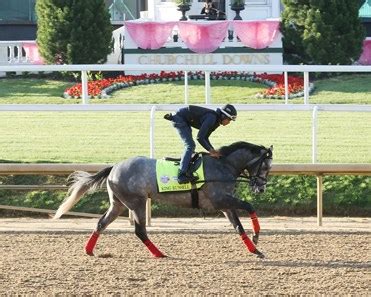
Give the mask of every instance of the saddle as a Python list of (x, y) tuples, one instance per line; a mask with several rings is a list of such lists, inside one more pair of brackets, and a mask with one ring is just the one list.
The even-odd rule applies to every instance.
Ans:
[[(195, 153), (192, 157), (186, 174), (189, 176), (193, 176), (193, 173), (197, 171), (197, 169), (201, 166), (202, 162), (202, 153)], [(175, 163), (173, 164), (179, 165), (181, 160), (181, 158), (165, 157), (164, 159), (167, 161), (171, 161)]]
[[(173, 176), (173, 179), (169, 178), (165, 173), (161, 173), (160, 167), (162, 162), (172, 162), (174, 166), (173, 167), (175, 171), (174, 175), (177, 175), (176, 171), (179, 170), (180, 158), (166, 157), (162, 160), (157, 160), (156, 167), (157, 182), (158, 186), (159, 192), (189, 191), (190, 191), (191, 195), (191, 204), (192, 208), (199, 208), (199, 204), (198, 189), (202, 187), (204, 183), (203, 161), (202, 157), (203, 153), (197, 153), (192, 156), (192, 158), (186, 174), (189, 176), (193, 177), (193, 180), (187, 183), (183, 183), (181, 184), (177, 182), (177, 177)], [(175, 180), (175, 183), (171, 184), (172, 180)]]
[(156, 175), (158, 190), (159, 193), (166, 192), (191, 191), (195, 190), (200, 188), (204, 185), (205, 181), (203, 164), (203, 158), (200, 157), (195, 159), (190, 167), (190, 170), (197, 170), (193, 173), (197, 178), (197, 182), (180, 183), (178, 182), (179, 164), (179, 158), (168, 158), (171, 160), (160, 159), (156, 160)]

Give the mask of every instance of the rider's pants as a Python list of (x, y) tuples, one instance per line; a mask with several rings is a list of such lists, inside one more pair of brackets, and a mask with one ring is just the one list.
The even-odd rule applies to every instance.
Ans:
[(180, 166), (180, 173), (186, 173), (186, 172), (188, 168), (194, 151), (196, 146), (194, 141), (192, 137), (192, 131), (191, 127), (187, 124), (182, 117), (176, 114), (174, 115), (173, 116), (173, 125), (177, 130), (184, 144), (184, 151), (181, 159)]

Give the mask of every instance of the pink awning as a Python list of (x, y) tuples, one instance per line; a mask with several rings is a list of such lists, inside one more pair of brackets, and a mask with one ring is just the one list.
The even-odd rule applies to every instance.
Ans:
[(26, 53), (26, 55), (28, 59), (31, 64), (35, 64), (37, 65), (44, 64), (44, 62), (41, 56), (40, 56), (36, 42), (25, 42), (21, 44)]
[(139, 48), (146, 49), (158, 49), (164, 46), (170, 36), (174, 26), (176, 22), (157, 22), (149, 21), (144, 22), (134, 21), (126, 21), (125, 24), (127, 31), (132, 39), (137, 44)]
[(256, 49), (262, 49), (268, 47), (274, 40), (278, 32), (280, 23), (279, 20), (269, 20), (247, 21), (242, 21), (235, 20), (233, 23), (234, 30), (241, 41), (245, 46)]
[(369, 40), (364, 40), (363, 45), (363, 51), (361, 56), (359, 59), (359, 63), (365, 65), (371, 65), (371, 39), (367, 39)]
[(223, 40), (226, 36), (228, 25), (228, 21), (215, 21), (211, 22), (189, 21), (184, 22), (178, 22), (179, 32), (181, 38), (188, 48), (193, 51), (197, 53), (209, 53), (215, 51), (219, 47)]

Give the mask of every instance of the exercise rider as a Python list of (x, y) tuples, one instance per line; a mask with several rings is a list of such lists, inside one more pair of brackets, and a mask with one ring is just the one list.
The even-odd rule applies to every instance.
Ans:
[(228, 104), (223, 107), (215, 110), (193, 105), (179, 109), (175, 114), (166, 114), (164, 118), (173, 122), (173, 125), (177, 130), (184, 144), (184, 152), (181, 159), (178, 180), (179, 183), (186, 183), (196, 181), (192, 174), (188, 175), (187, 172), (190, 162), (196, 146), (192, 136), (192, 131), (191, 127), (198, 129), (197, 139), (201, 146), (209, 152), (210, 156), (217, 158), (221, 156), (220, 152), (214, 149), (209, 140), (211, 133), (221, 125), (224, 126), (228, 125), (231, 121), (235, 121), (237, 116), (237, 112), (234, 106), (230, 104)]

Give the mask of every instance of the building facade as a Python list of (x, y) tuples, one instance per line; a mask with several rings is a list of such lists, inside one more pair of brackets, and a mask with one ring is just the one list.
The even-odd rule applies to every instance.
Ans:
[[(35, 4), (37, 0), (0, 0), (0, 41), (25, 40), (35, 40), (37, 28), (37, 16), (35, 12)], [(174, 0), (105, 0), (106, 6), (110, 12), (112, 25), (114, 29), (122, 26), (124, 20), (139, 19), (141, 11), (148, 11), (153, 19), (157, 19), (164, 15), (173, 4)], [(265, 18), (272, 13), (270, 10), (269, 2), (276, 2), (280, 0), (244, 0), (247, 6), (254, 9), (246, 9), (240, 13), (244, 19), (259, 18)], [(367, 32), (367, 36), (371, 37), (371, 0), (366, 0), (360, 10), (360, 16), (365, 26)], [(193, 0), (192, 10), (192, 14), (198, 14), (203, 4), (204, 0)], [(228, 11), (228, 7), (227, 0), (215, 0), (217, 9), (224, 12)]]
[[(35, 5), (37, 0), (0, 0), (0, 41), (31, 40), (36, 40), (37, 24), (37, 16), (35, 10)], [(105, 0), (106, 6), (111, 15), (111, 22), (114, 30), (115, 29), (123, 25), (123, 20), (138, 19), (141, 10), (147, 10), (147, 4), (148, 0), (141, 0), (137, 1), (129, 0)]]
[[(111, 20), (115, 50), (108, 58), (108, 63), (140, 63), (144, 64), (159, 63), (168, 63), (174, 61), (186, 64), (200, 63), (245, 64), (282, 64), (282, 43), (279, 35), (267, 49), (258, 50), (250, 49), (243, 46), (231, 29), (228, 34), (222, 45), (211, 55), (198, 55), (191, 52), (187, 48), (177, 37), (179, 32), (172, 31), (172, 38), (164, 45), (165, 49), (154, 50), (141, 50), (125, 32), (123, 26), (124, 20), (135, 20), (178, 21), (181, 16), (175, 0), (105, 0), (106, 6), (111, 15)], [(36, 0), (0, 0), (0, 64), (6, 64), (13, 60), (18, 64), (25, 56), (27, 61), (31, 62), (36, 60), (28, 58), (26, 43), (30, 46), (29, 52), (36, 52), (37, 16), (35, 10)], [(283, 8), (279, 0), (244, 0), (245, 8), (240, 13), (243, 20), (263, 20), (271, 18), (279, 18)], [(371, 0), (361, 0), (360, 17), (366, 29), (367, 35), (366, 42), (368, 48), (371, 38)], [(232, 20), (236, 14), (231, 8), (231, 0), (213, 0), (216, 9), (223, 14), (227, 20)], [(205, 0), (189, 0), (191, 5), (187, 15), (197, 17), (200, 13)], [(24, 54), (19, 55), (20, 51)]]

